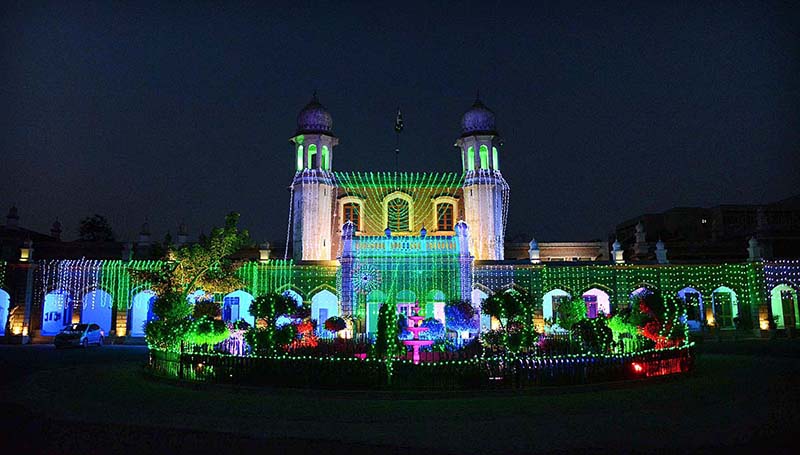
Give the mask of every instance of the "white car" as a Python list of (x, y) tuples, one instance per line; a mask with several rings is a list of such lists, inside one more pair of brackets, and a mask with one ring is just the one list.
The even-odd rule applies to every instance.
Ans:
[(74, 323), (67, 326), (59, 333), (54, 337), (54, 343), (57, 348), (64, 346), (77, 346), (88, 347), (91, 343), (102, 347), (104, 340), (104, 331), (95, 323), (87, 324)]

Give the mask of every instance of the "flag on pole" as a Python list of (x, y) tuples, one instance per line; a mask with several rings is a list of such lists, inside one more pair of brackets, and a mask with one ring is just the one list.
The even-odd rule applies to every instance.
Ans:
[(403, 130), (404, 125), (403, 123), (402, 114), (399, 108), (398, 108), (396, 120), (395, 124), (395, 128), (394, 126), (396, 132), (399, 133)]

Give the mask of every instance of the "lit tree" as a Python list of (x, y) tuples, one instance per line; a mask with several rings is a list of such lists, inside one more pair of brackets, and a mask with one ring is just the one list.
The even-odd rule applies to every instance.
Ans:
[[(241, 264), (228, 258), (246, 244), (248, 237), (247, 231), (239, 231), (237, 226), (239, 215), (234, 212), (227, 216), (224, 228), (215, 228), (210, 235), (201, 242), (168, 251), (168, 261), (158, 270), (129, 270), (134, 280), (148, 285), (157, 295), (154, 305), (154, 313), (158, 319), (148, 323), (145, 330), (149, 342), (163, 347), (173, 346), (182, 339), (192, 338), (192, 334), (200, 330), (200, 336), (194, 338), (201, 340), (215, 339), (222, 336), (224, 324), (210, 316), (213, 312), (201, 305), (193, 306), (188, 303), (189, 294), (197, 289), (203, 289), (207, 295), (230, 292), (241, 285), (241, 281), (236, 275), (236, 271)], [(216, 304), (209, 302), (208, 306)]]
[(477, 324), (475, 318), (475, 312), (471, 303), (467, 300), (451, 300), (445, 306), (445, 319), (447, 328), (456, 331), (459, 335), (459, 342), (465, 338), (470, 330), (477, 330)]

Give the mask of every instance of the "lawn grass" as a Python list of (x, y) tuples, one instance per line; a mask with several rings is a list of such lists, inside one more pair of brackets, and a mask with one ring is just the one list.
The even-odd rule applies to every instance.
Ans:
[(494, 453), (571, 450), (586, 450), (603, 447), (649, 450), (702, 449), (730, 446), (755, 450), (761, 447), (784, 447), (800, 420), (794, 409), (800, 401), (800, 363), (796, 358), (724, 354), (708, 354), (699, 356), (696, 370), (688, 375), (645, 383), (546, 389), (518, 392), (402, 393), (251, 389), (213, 386), (185, 387), (147, 377), (140, 361), (70, 365), (32, 372), (6, 389), (5, 401), (20, 406), (36, 420), (102, 424), (102, 431), (142, 437), (162, 431), (171, 434), (180, 430), (192, 431), (196, 440), (222, 433), (221, 440), (240, 441), (243, 446), (269, 440), (310, 447), (340, 441), (342, 448), (369, 444), (374, 448), (429, 448), (451, 453), (471, 452)]

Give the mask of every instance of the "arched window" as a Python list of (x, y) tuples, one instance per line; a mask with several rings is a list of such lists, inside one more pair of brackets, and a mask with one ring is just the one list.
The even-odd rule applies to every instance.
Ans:
[(348, 202), (343, 205), (343, 212), (342, 216), (345, 221), (350, 221), (354, 223), (356, 230), (360, 230), (360, 204), (352, 202)]
[(444, 231), (449, 231), (453, 230), (454, 225), (453, 216), (453, 205), (449, 203), (441, 203), (437, 205), (437, 230)]
[(329, 150), (327, 146), (323, 145), (322, 148), (322, 153), (321, 157), (322, 161), (322, 166), (321, 166), (323, 170), (330, 170), (330, 157)]
[(475, 169), (475, 164), (474, 149), (473, 147), (469, 147), (467, 153), (467, 170), (472, 171)]
[(488, 147), (485, 145), (481, 145), (479, 149), (480, 159), (480, 165), (481, 169), (488, 169), (489, 167), (489, 156)]
[(132, 300), (129, 331), (131, 337), (141, 337), (145, 336), (145, 326), (147, 322), (153, 318), (152, 312), (154, 303), (156, 299), (156, 295), (153, 291), (145, 290), (136, 294)]
[(5, 335), (5, 327), (7, 323), (8, 312), (10, 305), (10, 295), (6, 292), (0, 288), (0, 336)]
[(388, 200), (387, 207), (387, 227), (394, 232), (405, 232), (410, 230), (409, 223), (409, 214), (410, 206), (408, 201), (398, 197)]
[(498, 152), (496, 147), (492, 147), (492, 153), (493, 169), (495, 170), (499, 170)]
[(297, 149), (297, 160), (296, 164), (297, 166), (297, 170), (299, 171), (303, 170), (303, 146), (299, 145)]
[(314, 144), (310, 144), (308, 147), (308, 168), (314, 169), (314, 160), (316, 156), (317, 152), (317, 146)]
[(106, 335), (110, 332), (112, 325), (112, 317), (113, 297), (106, 291), (97, 289), (85, 294), (82, 299), (82, 308), (80, 322), (88, 324), (93, 323), (99, 325)]

